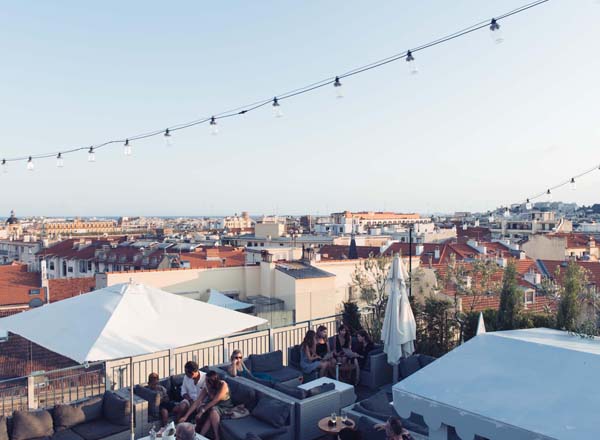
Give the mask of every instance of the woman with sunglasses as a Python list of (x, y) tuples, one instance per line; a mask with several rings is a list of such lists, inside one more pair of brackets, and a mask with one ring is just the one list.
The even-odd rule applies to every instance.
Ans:
[(252, 374), (243, 361), (243, 355), (240, 349), (235, 349), (232, 353), (230, 359), (231, 363), (228, 367), (228, 373), (233, 377), (239, 376), (249, 378), (251, 378)]

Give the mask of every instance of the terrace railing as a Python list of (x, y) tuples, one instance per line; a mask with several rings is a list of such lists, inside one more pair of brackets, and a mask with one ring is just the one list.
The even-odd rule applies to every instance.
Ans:
[(51, 371), (34, 373), (30, 376), (0, 381), (0, 416), (9, 415), (16, 410), (54, 407), (56, 404), (72, 402), (84, 398), (102, 394), (106, 390), (116, 390), (130, 385), (130, 362), (133, 367), (133, 385), (146, 383), (149, 374), (154, 371), (161, 377), (182, 373), (186, 362), (192, 360), (203, 366), (211, 366), (227, 362), (232, 351), (240, 348), (246, 357), (252, 354), (262, 354), (277, 350), (282, 350), (284, 362), (287, 366), (287, 348), (302, 343), (304, 335), (309, 328), (315, 330), (320, 325), (326, 325), (330, 334), (334, 334), (342, 315), (334, 315), (276, 328), (246, 332), (193, 345), (140, 356)]

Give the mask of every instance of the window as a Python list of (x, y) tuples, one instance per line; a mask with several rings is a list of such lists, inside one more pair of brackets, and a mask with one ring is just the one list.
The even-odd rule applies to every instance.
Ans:
[(68, 272), (70, 273), (74, 273), (72, 272), (74, 271), (72, 266), (69, 266), (68, 268)]
[(531, 290), (532, 291), (526, 291), (525, 294), (525, 302), (526, 304), (530, 304), (534, 302), (535, 293)]
[(29, 295), (39, 295), (40, 293), (40, 289), (30, 289), (29, 291)]
[(86, 273), (87, 269), (87, 265), (85, 260), (80, 260), (79, 263), (79, 272), (82, 273)]
[(50, 262), (48, 266), (49, 270), (55, 271), (53, 270), (55, 270), (55, 266), (53, 261), (51, 262)]

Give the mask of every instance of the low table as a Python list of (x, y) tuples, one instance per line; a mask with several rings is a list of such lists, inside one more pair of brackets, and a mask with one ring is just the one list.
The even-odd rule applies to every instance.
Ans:
[(337, 423), (332, 426), (328, 425), (331, 418), (329, 416), (322, 419), (318, 422), (318, 426), (321, 431), (337, 438), (337, 436), (342, 429), (347, 428), (354, 430), (356, 426), (356, 424), (353, 419), (347, 418), (347, 422), (348, 421), (352, 423), (347, 425), (342, 422), (340, 417), (337, 418)]
[(309, 390), (317, 386), (323, 385), (325, 383), (333, 383), (336, 390), (340, 392), (340, 409), (352, 405), (356, 400), (356, 396), (354, 386), (349, 384), (325, 377), (324, 377), (307, 382), (297, 387), (301, 389)]

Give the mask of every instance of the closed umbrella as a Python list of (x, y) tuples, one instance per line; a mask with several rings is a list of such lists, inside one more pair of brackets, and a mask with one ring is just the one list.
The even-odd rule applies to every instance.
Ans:
[[(112, 286), (0, 319), (0, 328), (22, 336), (46, 348), (83, 364), (88, 362), (111, 360), (142, 355), (207, 341), (263, 324), (266, 320), (187, 298), (141, 284), (131, 282)], [(130, 396), (133, 404), (133, 369), (130, 362)], [(131, 437), (134, 438), (132, 404), (131, 417)]]
[(414, 342), (416, 338), (416, 324), (410, 303), (408, 297), (401, 259), (395, 254), (391, 268), (390, 287), (390, 293), (386, 309), (382, 330), (382, 340), (384, 343), (384, 351), (387, 355), (388, 363), (394, 366), (394, 382), (396, 382), (398, 375), (397, 366), (401, 357), (406, 357), (411, 355), (414, 351)]
[(485, 334), (486, 333), (486, 329), (484, 319), (482, 312), (481, 311), (478, 319), (478, 323), (476, 332), (476, 336), (481, 334)]

